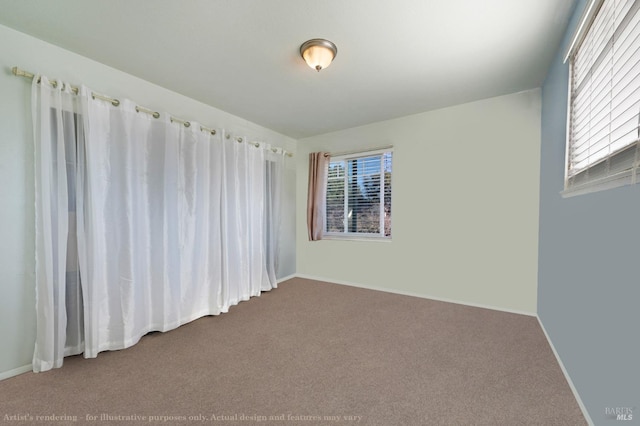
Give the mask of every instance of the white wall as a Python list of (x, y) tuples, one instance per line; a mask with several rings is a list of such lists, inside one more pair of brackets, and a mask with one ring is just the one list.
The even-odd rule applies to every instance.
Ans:
[[(533, 314), (536, 312), (541, 99), (540, 90), (532, 90), (363, 126), (298, 141), (297, 170), (297, 274), (404, 293)], [(377, 147), (394, 145), (392, 185), (392, 242), (370, 242), (325, 240), (310, 243), (307, 239), (306, 216), (308, 153), (316, 151), (342, 152)]]
[[(116, 97), (126, 97), (155, 110), (166, 111), (178, 117), (196, 121), (211, 127), (226, 128), (234, 132), (244, 133), (247, 137), (280, 146), (292, 152), (296, 151), (296, 141), (250, 122), (83, 57), (0, 25), (0, 152), (0, 186), (1, 190), (0, 221), (0, 379), (23, 370), (31, 361), (35, 336), (34, 249), (34, 212), (33, 151), (30, 104), (30, 81), (11, 75), (10, 68), (15, 66), (75, 84), (84, 84), (99, 92)], [(295, 208), (295, 158), (287, 160), (287, 176), (289, 183), (285, 195), (288, 204), (285, 208), (285, 221), (283, 225), (280, 278), (295, 273)]]

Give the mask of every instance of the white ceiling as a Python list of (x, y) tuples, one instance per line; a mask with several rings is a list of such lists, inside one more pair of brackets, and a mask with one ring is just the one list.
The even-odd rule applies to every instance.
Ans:
[[(297, 139), (392, 118), (533, 88), (540, 87), (563, 34), (576, 0), (143, 0), (0, 0), (0, 23), (116, 68)], [(319, 73), (307, 67), (299, 55), (299, 45), (311, 38), (327, 38), (338, 46), (338, 54), (332, 65)]]

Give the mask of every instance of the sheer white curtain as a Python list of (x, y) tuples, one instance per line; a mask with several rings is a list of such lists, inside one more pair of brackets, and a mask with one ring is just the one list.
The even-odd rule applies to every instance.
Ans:
[(45, 77), (35, 77), (32, 84), (32, 110), (35, 151), (35, 160), (36, 254), (36, 308), (37, 336), (33, 360), (33, 371), (42, 371), (62, 366), (62, 357), (82, 352), (82, 304), (76, 240), (76, 205), (77, 143), (83, 139), (82, 123), (78, 119), (79, 99), (70, 92), (70, 85), (59, 82), (54, 88)]
[(278, 286), (276, 276), (278, 264), (280, 241), (281, 219), (284, 182), (285, 158), (285, 152), (280, 148), (266, 149), (265, 200), (265, 212), (264, 216), (265, 224), (265, 238), (266, 272), (267, 276), (263, 279), (262, 290), (267, 291)]
[[(60, 266), (41, 271), (44, 279), (38, 281), (38, 340), (34, 357), (34, 371), (60, 366), (64, 355), (83, 352), (85, 357), (95, 357), (100, 351), (126, 348), (134, 344), (148, 331), (166, 331), (203, 316), (227, 312), (229, 307), (275, 286), (281, 178), (274, 178), (284, 167), (282, 159), (265, 144), (246, 143), (246, 139), (223, 132), (204, 132), (195, 121), (188, 127), (172, 121), (166, 113), (157, 118), (137, 111), (134, 102), (122, 100), (118, 106), (92, 97), (90, 88), (82, 87), (77, 100), (71, 95), (79, 137), (68, 138), (77, 142), (77, 168), (61, 170), (58, 166), (65, 152), (48, 148), (57, 139), (42, 120), (35, 120), (37, 158), (41, 158), (43, 186), (57, 184), (58, 190), (41, 190), (53, 196), (37, 206), (39, 217), (50, 218), (53, 237), (44, 236), (38, 240), (38, 255), (59, 265), (68, 264), (65, 253), (75, 247), (75, 234), (67, 230), (72, 219), (60, 220), (60, 206), (72, 205), (77, 217), (77, 247), (81, 283), (76, 292), (82, 296), (78, 318), (79, 340), (64, 330), (64, 315), (70, 308), (58, 283), (63, 276)], [(65, 110), (61, 107), (43, 106), (45, 97), (57, 92), (44, 83), (34, 86), (34, 103), (41, 110)], [(44, 361), (41, 349), (45, 345), (52, 346), (52, 361)], [(77, 203), (68, 203), (70, 191), (65, 186), (77, 188)]]

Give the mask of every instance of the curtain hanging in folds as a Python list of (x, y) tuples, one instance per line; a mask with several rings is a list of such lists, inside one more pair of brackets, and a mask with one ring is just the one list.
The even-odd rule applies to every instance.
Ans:
[(76, 141), (84, 140), (82, 124), (79, 119), (80, 100), (69, 91), (69, 85), (59, 84), (54, 88), (44, 75), (38, 85), (38, 78), (34, 78), (32, 85), (32, 110), (35, 145), (35, 199), (36, 221), (35, 225), (36, 239), (36, 311), (37, 331), (33, 362), (33, 371), (42, 371), (62, 366), (62, 357), (83, 352), (82, 305), (76, 236), (77, 206), (83, 194), (76, 191), (77, 161), (78, 154)]
[(90, 88), (82, 87), (78, 96), (50, 86), (43, 76), (41, 85), (35, 77), (33, 86), (34, 126), (36, 153), (37, 266), (38, 332), (33, 365), (35, 372), (62, 365), (62, 356), (84, 352), (85, 357), (96, 357), (99, 351), (127, 348), (151, 331), (166, 331), (203, 316), (227, 312), (230, 306), (275, 287), (280, 195), (282, 186), (283, 152), (274, 153), (266, 143), (259, 147), (202, 131), (196, 122), (189, 127), (172, 122), (166, 113), (157, 118), (137, 111), (134, 102), (122, 99), (119, 106), (92, 97)]
[(308, 189), (307, 212), (307, 224), (309, 241), (316, 241), (322, 239), (326, 217), (326, 195), (329, 159), (329, 154), (324, 152), (309, 153), (309, 170)]

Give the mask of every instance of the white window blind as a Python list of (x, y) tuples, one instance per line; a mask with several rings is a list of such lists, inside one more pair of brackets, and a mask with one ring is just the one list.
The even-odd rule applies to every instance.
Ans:
[(356, 154), (346, 156), (332, 157), (329, 166), (326, 202), (326, 221), (325, 236), (362, 237), (376, 237), (387, 238), (391, 236), (391, 185), (392, 155), (391, 151)]
[(640, 105), (640, 6), (640, 0), (604, 0), (580, 44), (570, 55), (571, 67), (570, 104), (568, 130), (567, 165), (565, 180), (565, 195), (573, 195), (636, 182), (636, 175), (640, 159), (638, 152)]

